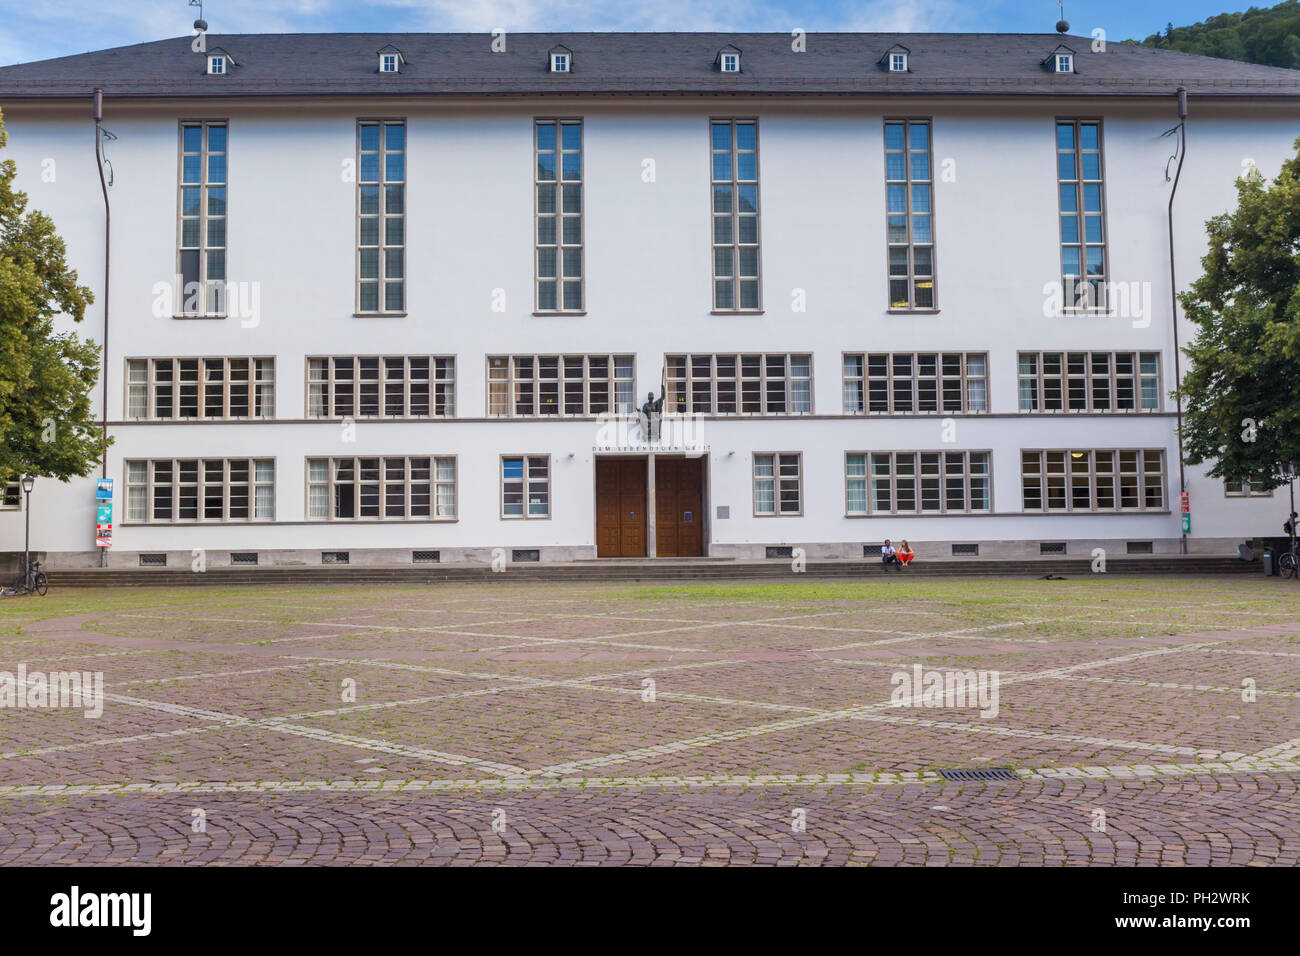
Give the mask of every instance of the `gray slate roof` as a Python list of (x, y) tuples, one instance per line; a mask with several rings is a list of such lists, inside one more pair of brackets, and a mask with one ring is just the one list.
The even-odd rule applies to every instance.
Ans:
[[(207, 34), (208, 51), (221, 47), (236, 63), (228, 76), (207, 76), (205, 57), (192, 51), (187, 36), (0, 68), (0, 99), (81, 97), (102, 86), (106, 97), (170, 97), (412, 94), (517, 96), (554, 94), (639, 95), (754, 94), (823, 95), (865, 94), (1170, 95), (1182, 83), (1193, 96), (1300, 97), (1300, 72), (1111, 42), (1104, 53), (1091, 53), (1092, 38), (1051, 34), (958, 34), (814, 33), (806, 37), (807, 53), (793, 54), (790, 34), (642, 33), (508, 34), (506, 53), (492, 53), (488, 34)], [(1047, 72), (1041, 62), (1062, 42), (1076, 52), (1076, 74), (1058, 77)], [(910, 50), (909, 74), (890, 74), (878, 64), (881, 56), (896, 43)], [(721, 75), (713, 66), (718, 50), (729, 43), (742, 50), (742, 73)], [(406, 62), (400, 74), (378, 74), (378, 51), (390, 44), (402, 52)], [(573, 51), (573, 73), (550, 75), (547, 52), (559, 44)]]

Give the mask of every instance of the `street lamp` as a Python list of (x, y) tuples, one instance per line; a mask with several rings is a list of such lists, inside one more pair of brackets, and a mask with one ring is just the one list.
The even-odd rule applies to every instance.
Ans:
[(26, 514), (25, 523), (26, 527), (25, 534), (24, 561), (24, 586), (26, 590), (31, 591), (30, 554), (30, 519), (31, 515), (30, 504), (30, 497), (34, 484), (34, 477), (26, 475), (21, 478), (20, 484), (25, 496), (24, 507)]

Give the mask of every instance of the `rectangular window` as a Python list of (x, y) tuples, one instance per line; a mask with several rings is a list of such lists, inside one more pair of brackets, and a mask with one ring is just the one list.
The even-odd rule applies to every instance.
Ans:
[(811, 414), (813, 409), (811, 359), (809, 354), (770, 353), (766, 354), (719, 355), (701, 354), (665, 356), (665, 414), (742, 415), (790, 415)]
[(540, 119), (535, 122), (536, 258), (536, 311), (541, 312), (581, 312), (584, 308), (583, 176), (583, 129), (581, 120)]
[(843, 357), (844, 391), (844, 411), (848, 414), (881, 414), (974, 413), (987, 412), (987, 357), (985, 353), (848, 353)]
[(634, 357), (630, 355), (521, 355), (517, 356), (487, 356), (487, 414), (494, 417), (587, 416), (614, 413), (626, 414), (635, 411), (634, 372)]
[(205, 357), (201, 358), (174, 358), (128, 359), (126, 381), (126, 415), (128, 419), (151, 420), (223, 420), (274, 417), (274, 359), (267, 357)]
[(358, 261), (357, 265), (358, 289), (357, 309), (359, 313), (391, 314), (405, 312), (405, 139), (404, 121), (358, 121)]
[(1225, 481), (1225, 495), (1232, 497), (1271, 497), (1273, 493), (1272, 489), (1267, 489), (1262, 481), (1247, 480), (1232, 482)]
[(0, 483), (0, 510), (21, 510), (23, 494), (21, 488), (20, 482), (16, 481)]
[(227, 126), (224, 122), (184, 122), (180, 124), (179, 238), (177, 272), (181, 283), (175, 314), (193, 317), (223, 317), (226, 313), (225, 299), (227, 243)]
[(307, 357), (307, 416), (311, 418), (419, 418), (455, 416), (455, 358), (451, 356), (334, 356), (330, 357)]
[(797, 453), (756, 453), (753, 457), (754, 509), (755, 516), (799, 515), (802, 511), (801, 486), (801, 455)]
[(1066, 311), (1103, 311), (1107, 308), (1106, 285), (1107, 280), (1102, 158), (1101, 122), (1096, 120), (1061, 120), (1056, 123), (1056, 137), (1063, 303)]
[(986, 451), (908, 451), (904, 452), (851, 452), (846, 455), (846, 515), (914, 513), (935, 514), (983, 513), (991, 510), (991, 484), (990, 453)]
[(885, 143), (887, 237), (889, 304), (890, 310), (931, 310), (936, 308), (930, 123), (926, 120), (887, 120), (884, 127)]
[(1023, 412), (1139, 412), (1160, 410), (1159, 353), (1147, 352), (1023, 352), (1018, 355), (1019, 410)]
[(501, 471), (502, 517), (512, 519), (550, 518), (550, 498), (549, 457), (544, 455), (502, 456)]
[(397, 456), (391, 457), (320, 458), (307, 459), (307, 518), (325, 520), (449, 520), (457, 517), (456, 457)]
[(275, 465), (272, 459), (233, 458), (229, 459), (165, 459), (126, 461), (126, 502), (125, 517), (126, 522), (176, 523), (181, 522), (236, 522), (273, 519)]
[(1121, 449), (1117, 450), (1022, 450), (1022, 490), (1024, 511), (1086, 512), (1093, 511), (1161, 511), (1165, 509), (1164, 478), (1164, 451), (1159, 449)]
[(714, 311), (724, 312), (760, 311), (758, 159), (756, 120), (713, 120), (710, 125), (711, 144), (712, 232)]

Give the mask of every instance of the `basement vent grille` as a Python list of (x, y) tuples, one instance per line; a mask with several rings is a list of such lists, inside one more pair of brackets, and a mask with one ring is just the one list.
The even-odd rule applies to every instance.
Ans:
[(258, 553), (232, 553), (230, 557), (231, 565), (254, 566), (258, 564)]
[(789, 559), (793, 557), (793, 546), (766, 546), (766, 558), (771, 559)]
[(540, 562), (540, 553), (538, 549), (512, 549), (512, 562)]
[(440, 563), (440, 552), (436, 550), (418, 550), (412, 552), (412, 563)]
[(964, 781), (993, 780), (1015, 780), (1019, 779), (1015, 772), (1009, 768), (982, 768), (978, 769), (958, 768), (940, 770), (939, 774), (947, 780)]
[(349, 564), (350, 560), (350, 553), (345, 551), (332, 551), (328, 552), (322, 552), (322, 564)]
[(165, 553), (141, 553), (139, 556), (139, 566), (144, 567), (157, 567), (166, 566), (167, 562), (167, 557)]
[(1067, 554), (1067, 546), (1066, 542), (1040, 542), (1040, 554), (1046, 555), (1049, 554)]
[(1149, 541), (1129, 541), (1126, 545), (1126, 550), (1128, 554), (1153, 554), (1153, 544)]
[(950, 547), (952, 556), (979, 556), (979, 545), (977, 544), (954, 544)]

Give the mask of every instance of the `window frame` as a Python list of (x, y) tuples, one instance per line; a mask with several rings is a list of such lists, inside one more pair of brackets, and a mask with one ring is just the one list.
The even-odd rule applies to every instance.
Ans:
[(1257, 498), (1272, 498), (1275, 489), (1255, 490), (1255, 486), (1263, 482), (1252, 480), (1245, 481), (1230, 482), (1225, 479), (1223, 483), (1224, 489), (1224, 497), (1229, 498), (1240, 498), (1244, 499)]
[[(1110, 220), (1107, 207), (1107, 175), (1105, 163), (1105, 134), (1103, 118), (1099, 116), (1057, 116), (1053, 122), (1053, 136), (1058, 217), (1056, 230), (1062, 299), (1062, 314), (1067, 315), (1110, 315), (1109, 285), (1111, 274), (1109, 259), (1110, 245)], [(1087, 261), (1088, 249), (1094, 246), (1101, 247), (1101, 273), (1098, 283), (1100, 298), (1088, 305), (1079, 307), (1077, 286), (1072, 287), (1065, 271), (1065, 255), (1067, 247), (1078, 248), (1080, 257), (1080, 274), (1076, 277), (1086, 288), (1092, 288)], [(1099, 210), (1095, 215), (1100, 219), (1101, 241), (1095, 244), (1087, 240), (1087, 218), (1085, 185), (1094, 183), (1099, 187)], [(1060, 179), (1060, 156), (1067, 151), (1060, 147), (1060, 127), (1066, 124), (1072, 125), (1073, 156), (1075, 179), (1065, 180)], [(1098, 180), (1083, 179), (1084, 154), (1094, 152), (1098, 155)], [(1076, 187), (1075, 208), (1072, 213), (1062, 208), (1062, 187), (1072, 183)], [(1096, 126), (1097, 146), (1095, 150), (1083, 148), (1081, 130), (1086, 126)], [(1077, 240), (1066, 243), (1064, 236), (1064, 218), (1072, 215), (1077, 221)]]
[[(703, 415), (722, 418), (807, 417), (815, 415), (815, 379), (814, 352), (741, 352), (737, 353), (668, 353), (664, 355), (664, 416)], [(780, 379), (786, 411), (769, 411), (772, 396), (771, 383), (775, 380), (768, 374), (772, 359), (782, 360), (783, 373)], [(706, 359), (709, 364), (708, 386), (709, 409), (702, 412), (694, 409), (697, 386), (705, 380), (695, 374), (696, 363)], [(745, 382), (757, 382), (760, 411), (746, 412)], [(734, 411), (719, 411), (721, 383), (732, 383)], [(806, 382), (808, 407), (806, 411), (794, 411), (796, 383)], [(758, 378), (744, 376), (746, 359), (757, 359)], [(807, 359), (807, 376), (796, 376), (793, 371), (796, 359)], [(733, 372), (726, 377), (719, 374), (719, 359), (731, 360)], [(673, 364), (680, 360), (684, 366), (684, 377), (677, 378)]]
[[(456, 523), (460, 515), (459, 492), (459, 456), (455, 454), (379, 454), (328, 456), (304, 455), (304, 520), (311, 523)], [(374, 482), (377, 492), (377, 515), (361, 515), (361, 493), (355, 493), (353, 500), (355, 514), (350, 517), (336, 515), (338, 500), (335, 489), (342, 485), (349, 485), (357, 490), (362, 484), (362, 460), (377, 460), (377, 476)], [(429, 516), (411, 515), (413, 503), (412, 487), (420, 483), (412, 477), (412, 462), (416, 459), (429, 459)], [(388, 462), (397, 460), (403, 461), (402, 496), (404, 512), (403, 516), (390, 516), (386, 513), (390, 486), (396, 483), (387, 477)], [(312, 515), (312, 490), (324, 486), (327, 516)], [(447, 485), (451, 485), (451, 515), (438, 515), (438, 489)], [(339, 481), (337, 464), (341, 462), (351, 462), (351, 481)], [(323, 482), (312, 479), (312, 463), (325, 462), (326, 478)], [(439, 462), (452, 463), (453, 477), (449, 480), (437, 478)]]
[(13, 512), (22, 512), (24, 494), (20, 480), (0, 482), (0, 511)]
[[(276, 419), (276, 381), (275, 356), (241, 356), (185, 356), (129, 357), (124, 360), (125, 369), (122, 420), (188, 423), (207, 421), (263, 421)], [(231, 415), (231, 397), (234, 381), (231, 371), (231, 362), (246, 362), (247, 415)], [(182, 363), (196, 362), (194, 381), (196, 416), (182, 415)], [(222, 414), (207, 415), (209, 379), (207, 375), (211, 362), (221, 364)], [(170, 386), (172, 415), (165, 417), (157, 414), (160, 386)], [(143, 394), (145, 415), (131, 415), (133, 396)], [(171, 380), (158, 377), (160, 363), (171, 363)], [(140, 364), (144, 365), (145, 377), (143, 382), (132, 380), (133, 373)], [(270, 377), (262, 378), (262, 372), (268, 368)], [(262, 414), (254, 413), (260, 406)], [(269, 390), (269, 398), (265, 394), (264, 389)]]
[[(910, 352), (841, 352), (842, 414), (858, 417), (989, 415), (989, 353), (982, 351), (927, 351)], [(872, 410), (872, 383), (881, 379), (870, 371), (872, 356), (884, 356), (886, 369), (884, 380), (888, 410)], [(945, 409), (945, 382), (960, 382), (961, 409)], [(933, 410), (920, 410), (922, 382), (933, 380), (937, 407)], [(913, 408), (909, 411), (897, 411), (898, 382), (908, 381)], [(849, 406), (848, 395), (851, 382), (861, 382), (861, 408), (855, 411)], [(983, 382), (984, 398), (982, 409), (972, 408), (972, 383)], [(945, 357), (959, 356), (961, 368), (959, 376), (945, 375)], [(935, 376), (921, 376), (921, 356), (935, 356)], [(848, 376), (845, 365), (849, 359), (860, 359), (861, 376)], [(898, 358), (907, 358), (911, 370), (906, 379), (897, 375)], [(971, 358), (982, 358), (984, 363), (983, 375), (970, 372)]]
[[(771, 517), (801, 517), (804, 513), (803, 479), (804, 475), (802, 452), (786, 451), (763, 451), (751, 453), (751, 491), (753, 514), (754, 518)], [(783, 483), (789, 480), (782, 470), (787, 458), (793, 458), (795, 470), (793, 479), (797, 496), (797, 509), (789, 511), (783, 509)], [(759, 482), (771, 485), (772, 493), (773, 511), (759, 511)], [(760, 476), (758, 472), (759, 458), (770, 458), (772, 462), (772, 474)]]
[[(1137, 447), (1119, 448), (1020, 448), (1021, 497), (1021, 512), (1025, 514), (1093, 514), (1142, 513), (1169, 514), (1168, 487), (1168, 453), (1164, 448)], [(1075, 453), (1087, 455), (1088, 508), (1074, 508), (1076, 472), (1070, 466)], [(1098, 507), (1098, 475), (1110, 478), (1112, 508)], [(1136, 507), (1123, 507), (1125, 475), (1136, 475)], [(1051, 488), (1049, 476), (1061, 474), (1061, 493), (1065, 507), (1049, 507)], [(1161, 500), (1159, 506), (1148, 506), (1146, 500), (1150, 477), (1155, 477)], [(1037, 480), (1039, 506), (1033, 509), (1027, 505), (1030, 479)], [(1160, 467), (1157, 475), (1146, 467), (1148, 453), (1158, 453)], [(1062, 471), (1049, 471), (1049, 455), (1062, 455)], [(1110, 455), (1111, 470), (1098, 469), (1097, 454)], [(1125, 471), (1123, 457), (1127, 454), (1135, 454), (1135, 471)], [(1025, 472), (1026, 460), (1031, 455), (1036, 456), (1037, 472)]]
[[(499, 482), (498, 500), (499, 506), (499, 519), (512, 521), (519, 520), (550, 520), (553, 515), (554, 494), (552, 461), (550, 454), (504, 453), (499, 456), (498, 472)], [(513, 484), (516, 479), (508, 479), (506, 475), (506, 461), (518, 460), (522, 462), (522, 474), (520, 480), (521, 514), (506, 514), (507, 484)], [(546, 514), (531, 514), (529, 505), (534, 481), (532, 470), (535, 462), (542, 462), (546, 468), (544, 482), (546, 501)]]
[[(533, 190), (534, 213), (533, 217), (534, 315), (586, 315), (586, 219), (585, 212), (586, 188), (585, 122), (582, 116), (533, 116), (532, 126)], [(578, 154), (580, 176), (576, 180), (564, 179), (563, 155)], [(541, 180), (539, 157), (545, 153), (553, 154), (555, 165), (555, 180)], [(542, 186), (552, 186), (555, 190), (554, 212), (542, 213), (539, 196)], [(565, 213), (564, 208), (564, 189), (575, 185), (580, 201), (577, 213)], [(544, 249), (555, 251), (555, 276), (541, 276), (541, 254)], [(555, 130), (555, 144), (552, 150), (543, 150), (539, 144), (539, 128), (550, 124)], [(541, 301), (542, 282), (553, 282), (555, 289), (555, 308), (543, 308)], [(568, 276), (564, 268), (565, 252), (577, 249), (579, 273), (576, 277)], [(579, 229), (579, 243), (564, 242), (564, 221), (576, 218)], [(574, 281), (578, 283), (579, 304), (574, 307), (565, 307), (565, 283)], [(554, 243), (540, 243), (540, 228), (544, 218), (555, 222)], [(579, 144), (576, 150), (563, 148), (564, 127), (578, 128)]]
[[(1162, 373), (1162, 353), (1158, 351), (1056, 350), (1018, 351), (1016, 357), (1017, 409), (1021, 415), (1151, 415), (1163, 412)], [(1110, 408), (1097, 408), (1096, 374), (1093, 369), (1096, 356), (1107, 356), (1107, 390)], [(1125, 377), (1131, 376), (1133, 408), (1119, 408), (1120, 384)], [(1072, 383), (1080, 381), (1086, 405), (1082, 408), (1071, 408)], [(1144, 384), (1154, 379), (1156, 405), (1152, 408), (1143, 407)], [(1056, 384), (1061, 408), (1046, 408), (1049, 384)], [(1133, 360), (1132, 376), (1121, 375), (1118, 370), (1119, 358), (1128, 356)], [(1084, 356), (1084, 371), (1080, 374), (1070, 372), (1071, 360), (1073, 356)], [(1047, 372), (1046, 357), (1053, 357), (1058, 361), (1059, 372)], [(1143, 359), (1153, 358), (1155, 370), (1151, 375), (1143, 372)], [(1025, 385), (1031, 385), (1033, 407), (1026, 408)], [(1034, 372), (1024, 372), (1023, 363), (1027, 357), (1034, 361)]]
[[(178, 144), (175, 275), (178, 285), (172, 302), (172, 316), (178, 319), (224, 319), (228, 317), (227, 287), (229, 282), (230, 158), (230, 124), (228, 119), (183, 119), (178, 120)], [(198, 256), (197, 282), (200, 289), (200, 308), (196, 311), (186, 309), (187, 300), (184, 255), (188, 251), (196, 251)], [(185, 158), (196, 154), (185, 150), (185, 130), (195, 128), (200, 130), (199, 167), (199, 181), (191, 183), (185, 181)], [(214, 154), (225, 157), (225, 177), (220, 183), (210, 182), (210, 159)], [(198, 188), (199, 210), (197, 217), (185, 213), (185, 192), (187, 188)], [(224, 194), (222, 216), (211, 215), (211, 189), (221, 189)], [(198, 245), (184, 246), (186, 221), (198, 222)], [(210, 146), (211, 132), (215, 127), (225, 130), (225, 150), (212, 150)], [(223, 223), (223, 245), (210, 245), (210, 224), (216, 220)], [(222, 277), (210, 278), (210, 255), (215, 252), (222, 254)]]
[[(887, 313), (927, 314), (940, 312), (937, 294), (937, 224), (934, 170), (934, 125), (932, 117), (903, 116), (885, 116), (882, 126), (885, 194), (886, 273)], [(900, 215), (889, 208), (889, 187), (903, 185), (906, 202), (906, 238), (904, 242), (895, 242), (890, 237), (890, 217)], [(896, 248), (906, 249), (908, 271), (903, 279), (907, 284), (908, 296), (906, 305), (897, 304), (892, 294), (891, 284), (900, 279), (892, 273), (891, 252)], [(930, 269), (929, 276), (931, 305), (917, 305), (918, 283), (926, 279), (925, 275), (918, 273), (916, 265), (916, 250), (928, 248), (930, 255)], [(914, 189), (923, 185), (929, 192), (929, 212), (916, 212), (913, 207)], [(925, 152), (928, 178), (920, 181), (913, 176), (912, 155)], [(917, 242), (915, 235), (915, 221), (918, 216), (928, 216), (930, 227), (929, 242)], [(901, 153), (903, 157), (904, 179), (891, 179), (889, 173), (889, 155)], [(900, 151), (889, 148), (889, 128), (901, 124), (905, 143)], [(927, 148), (923, 151), (912, 149), (912, 127), (925, 127)]]
[[(403, 355), (308, 355), (304, 357), (304, 417), (316, 421), (339, 421), (350, 418), (357, 421), (423, 421), (456, 418), (457, 414), (458, 369), (456, 354), (407, 354)], [(412, 378), (411, 369), (413, 360), (427, 361), (428, 414), (412, 415), (412, 384), (422, 380)], [(377, 364), (376, 392), (378, 413), (371, 415), (362, 413), (362, 361), (374, 360)], [(387, 386), (392, 380), (387, 377), (389, 362), (402, 361), (402, 415), (387, 415)], [(352, 389), (351, 414), (338, 414), (334, 411), (339, 401), (337, 386), (339, 382), (349, 382)], [(325, 414), (313, 414), (313, 386), (320, 386)], [(336, 376), (338, 362), (351, 361), (352, 379), (341, 379)], [(313, 379), (313, 362), (325, 362), (325, 378)], [(439, 362), (449, 363), (450, 377), (439, 377)], [(443, 386), (443, 413), (437, 412), (439, 386)]]
[[(409, 228), (410, 193), (409, 188), (409, 125), (406, 117), (357, 117), (355, 124), (355, 148), (356, 176), (354, 228), (354, 317), (403, 317), (408, 314)], [(368, 183), (363, 177), (363, 154), (378, 152), (378, 180)], [(378, 188), (377, 213), (364, 213), (362, 207), (362, 190), (369, 185)], [(377, 220), (377, 245), (362, 245), (362, 222), (370, 217)], [(402, 192), (402, 211), (398, 213), (387, 212), (387, 188), (400, 185)], [(399, 249), (402, 255), (402, 276), (396, 280), (388, 275), (387, 253)], [(363, 277), (362, 254), (372, 248), (377, 252), (376, 278)], [(388, 180), (387, 155), (400, 153), (402, 157), (402, 180)], [(386, 308), (388, 284), (393, 281), (400, 281), (402, 304), (400, 309)], [(378, 150), (363, 150), (363, 127), (377, 126), (380, 132)], [(400, 245), (392, 245), (387, 242), (388, 223), (390, 219), (400, 219), (402, 226), (402, 241)], [(362, 305), (362, 287), (372, 283), (376, 286), (376, 309), (364, 309)], [(388, 130), (389, 126), (399, 126), (403, 129), (401, 151), (388, 149)]]
[(555, 73), (571, 73), (571, 54), (564, 52), (551, 52), (550, 57), (550, 72)]
[[(962, 449), (846, 450), (843, 461), (844, 493), (844, 517), (859, 518), (883, 515), (916, 516), (988, 515), (994, 513), (993, 455), (991, 449)], [(924, 498), (923, 455), (938, 455), (937, 493), (939, 505), (937, 509), (921, 508)], [(872, 470), (875, 456), (889, 456), (889, 509), (878, 509), (875, 505), (876, 476)], [(901, 510), (898, 506), (899, 455), (912, 458), (913, 508)], [(955, 509), (949, 507), (949, 481), (954, 478), (961, 479), (963, 508)], [(972, 508), (974, 480), (981, 477), (985, 479), (985, 508)], [(850, 493), (853, 481), (861, 481), (864, 505), (864, 510), (852, 510)], [(954, 475), (949, 473), (948, 459), (949, 455), (962, 455), (961, 473)], [(850, 474), (850, 461), (855, 455), (863, 458), (863, 473), (859, 475)], [(973, 471), (972, 456), (983, 456), (984, 472)]]
[[(539, 353), (535, 354), (489, 354), (485, 356), (485, 414), (487, 418), (533, 420), (597, 418), (608, 415), (627, 415), (636, 413), (636, 354), (592, 353), (568, 354)], [(602, 411), (592, 411), (592, 382), (605, 382), (607, 386), (607, 408)], [(571, 413), (566, 410), (569, 403), (566, 385), (580, 382), (582, 389), (582, 413)], [(555, 382), (555, 413), (543, 413), (543, 383)], [(518, 412), (520, 388), (531, 386), (532, 413)], [(608, 363), (608, 376), (603, 379), (592, 376), (592, 360), (603, 359)], [(567, 376), (568, 363), (579, 359), (583, 365), (581, 378)], [(543, 360), (555, 360), (555, 378), (542, 378)], [(618, 393), (621, 382), (628, 384), (628, 404), (620, 408)], [(498, 411), (497, 390), (504, 388), (504, 411)], [(518, 375), (520, 361), (528, 362), (530, 370), (527, 376)], [(505, 376), (494, 376), (494, 369), (505, 368)], [(618, 374), (624, 367), (631, 373), (623, 378)]]
[[(175, 458), (126, 458), (122, 462), (124, 497), (122, 520), (123, 525), (268, 524), (276, 522), (278, 460), (275, 456), (195, 457), (184, 456)], [(208, 465), (215, 462), (222, 465), (221, 498), (223, 515), (219, 518), (205, 517), (209, 499)], [(247, 488), (248, 517), (230, 517), (232, 489), (242, 484)], [(270, 487), (271, 514), (257, 516), (257, 490), (266, 486)], [(145, 519), (131, 518), (132, 490), (143, 489)], [(195, 504), (195, 518), (181, 518), (183, 490), (192, 487)], [(156, 518), (159, 488), (170, 488), (169, 505), (171, 517)], [(248, 464), (247, 482), (231, 484), (231, 462), (244, 462)], [(195, 481), (182, 481), (181, 463), (195, 464)], [(132, 481), (131, 468), (133, 464), (144, 464), (144, 482)], [(270, 481), (257, 479), (258, 464), (268, 464), (272, 467)], [(157, 472), (159, 464), (167, 464), (171, 476), (166, 481), (158, 482)]]
[[(763, 207), (760, 133), (758, 116), (709, 116), (708, 121), (710, 276), (711, 315), (754, 315), (763, 313), (762, 211)], [(713, 141), (714, 126), (728, 124), (730, 136), (728, 151), (731, 179), (719, 180), (714, 178), (714, 155), (723, 151), (714, 148)], [(740, 126), (752, 126), (754, 133), (753, 150), (743, 149), (744, 154), (752, 153), (754, 157), (754, 180), (739, 179), (739, 156), (743, 154), (739, 145), (738, 130)], [(740, 188), (751, 185), (755, 188), (755, 211), (752, 215), (740, 213)], [(731, 191), (731, 211), (720, 213), (716, 210), (716, 191), (717, 186), (727, 186)], [(741, 276), (741, 250), (754, 248), (755, 276)], [(729, 309), (718, 305), (718, 282), (730, 279), (733, 305)], [(731, 275), (717, 275), (719, 249), (730, 249)], [(753, 307), (742, 307), (742, 282), (752, 282), (757, 290)], [(741, 243), (740, 228), (742, 218), (754, 220), (754, 241)], [(717, 219), (729, 220), (731, 241), (727, 243), (717, 242)]]

